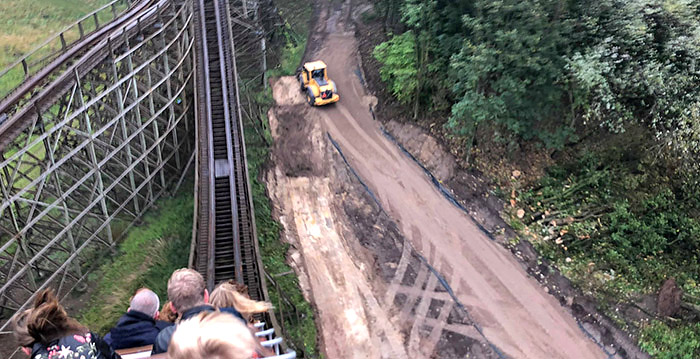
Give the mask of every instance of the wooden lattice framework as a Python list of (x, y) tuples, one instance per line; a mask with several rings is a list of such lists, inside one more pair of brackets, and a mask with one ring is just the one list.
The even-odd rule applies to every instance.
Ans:
[(52, 76), (51, 82), (36, 90), (30, 99), (13, 108), (0, 130), (0, 189), (3, 200), (0, 209), (0, 319), (0, 331), (7, 330), (12, 315), (27, 307), (37, 291), (52, 286), (61, 297), (82, 286), (99, 257), (111, 252), (130, 226), (138, 221), (158, 197), (175, 189), (194, 156), (194, 117), (192, 113), (194, 72), (192, 11), (190, 1), (161, 0), (106, 38)]

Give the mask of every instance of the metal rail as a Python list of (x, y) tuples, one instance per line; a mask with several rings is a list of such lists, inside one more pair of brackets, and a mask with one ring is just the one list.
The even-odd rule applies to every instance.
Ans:
[(257, 300), (267, 299), (263, 289), (264, 281), (258, 253), (241, 120), (236, 67), (227, 2), (219, 0), (211, 1), (199, 0), (195, 5), (197, 36), (197, 89), (199, 130), (198, 147), (200, 151), (199, 159), (198, 222), (195, 266), (205, 277), (210, 290), (219, 282), (231, 280), (248, 285), (250, 297)]
[[(210, 292), (218, 283), (231, 280), (247, 285), (251, 299), (269, 301), (266, 286), (266, 279), (258, 247), (243, 130), (243, 122), (235, 44), (232, 28), (231, 8), (228, 0), (197, 0), (194, 5), (195, 16), (197, 67), (196, 73), (197, 129), (198, 156), (196, 217), (190, 262), (204, 277)], [(262, 344), (269, 346), (278, 356), (284, 350), (281, 338), (270, 339)], [(274, 313), (267, 313), (256, 318), (273, 325), (272, 334), (278, 326)], [(243, 2), (243, 13), (248, 14), (248, 3)], [(290, 352), (282, 357), (295, 358), (296, 352)]]

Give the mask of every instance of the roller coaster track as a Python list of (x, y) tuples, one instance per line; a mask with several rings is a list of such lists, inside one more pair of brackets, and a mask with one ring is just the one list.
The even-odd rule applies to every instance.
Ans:
[[(204, 275), (209, 291), (219, 282), (230, 280), (247, 285), (252, 299), (268, 300), (266, 281), (257, 242), (243, 134), (243, 112), (234, 41), (241, 41), (241, 30), (234, 35), (232, 24), (261, 37), (248, 14), (256, 11), (257, 1), (232, 2), (221, 0), (145, 0), (137, 2), (116, 0), (55, 36), (62, 43), (57, 50), (31, 52), (42, 56), (41, 61), (30, 61), (27, 55), (0, 74), (0, 81), (21, 70), (22, 80), (0, 102), (0, 182), (3, 198), (0, 208), (0, 332), (8, 330), (9, 318), (29, 306), (38, 290), (52, 286), (62, 298), (84, 285), (96, 256), (109, 252), (162, 194), (176, 191), (192, 163), (196, 163), (195, 214), (190, 264)], [(100, 24), (99, 11), (111, 10), (113, 21)], [(74, 42), (67, 41), (70, 29), (80, 30)], [(276, 325), (273, 312), (258, 318)], [(87, 31), (83, 23), (94, 19), (94, 29)]]
[(199, 212), (202, 223), (198, 224), (199, 238), (196, 254), (196, 267), (205, 277), (210, 291), (216, 283), (231, 279), (248, 286), (251, 297), (259, 301), (266, 297), (261, 290), (263, 286), (255, 234), (244, 144), (238, 91), (234, 44), (231, 40), (227, 1), (199, 1), (195, 5), (195, 12), (198, 16), (194, 23), (201, 32), (197, 34), (198, 78), (202, 78), (197, 87), (198, 106), (197, 111), (201, 132), (198, 141), (200, 160), (200, 191), (198, 197)]

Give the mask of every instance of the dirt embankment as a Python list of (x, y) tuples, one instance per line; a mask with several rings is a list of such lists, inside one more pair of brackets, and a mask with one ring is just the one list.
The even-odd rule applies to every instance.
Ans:
[(274, 166), (266, 175), (269, 192), (275, 206), (275, 214), (284, 226), (284, 239), (293, 245), (294, 251), (289, 257), (300, 276), (304, 293), (317, 310), (323, 350), (329, 358), (462, 358), (468, 355), (477, 358), (496, 358), (495, 354), (462, 310), (457, 308), (438, 278), (420, 258), (418, 253), (403, 238), (397, 225), (373, 200), (333, 146), (323, 129), (322, 119), (317, 112), (306, 105), (298, 92), (293, 78), (283, 78), (272, 84), (277, 104), (269, 113), (272, 133), (276, 143), (273, 155)]

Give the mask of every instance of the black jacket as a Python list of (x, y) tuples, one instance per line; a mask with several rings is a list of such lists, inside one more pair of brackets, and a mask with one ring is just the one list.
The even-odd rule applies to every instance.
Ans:
[[(153, 355), (167, 352), (170, 341), (176, 329), (176, 326), (169, 326), (161, 331), (158, 335), (154, 344), (152, 352)], [(213, 307), (207, 304), (195, 307), (183, 312), (180, 320), (186, 320), (195, 316), (202, 312), (211, 312), (217, 310)]]
[(153, 345), (159, 332), (169, 326), (174, 324), (155, 320), (151, 317), (141, 312), (131, 310), (119, 319), (116, 325), (104, 338), (107, 343), (115, 350), (120, 349), (131, 348), (149, 345)]
[(224, 308), (219, 308), (220, 311), (226, 313), (232, 314), (234, 316), (240, 319), (243, 323), (247, 325), (247, 323), (240, 312), (238, 312), (235, 308), (231, 307), (222, 307)]
[(35, 343), (32, 348), (31, 359), (37, 359), (62, 358), (76, 358), (77, 353), (77, 358), (94, 359), (121, 359), (104, 340), (94, 333), (88, 333), (84, 335), (70, 335), (54, 341), (45, 346), (40, 343)]

